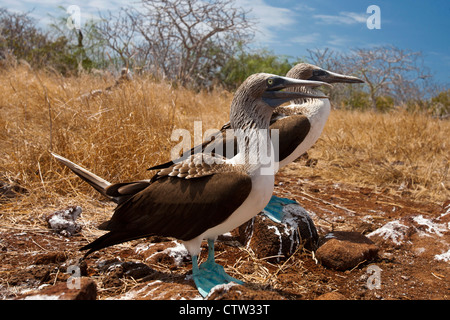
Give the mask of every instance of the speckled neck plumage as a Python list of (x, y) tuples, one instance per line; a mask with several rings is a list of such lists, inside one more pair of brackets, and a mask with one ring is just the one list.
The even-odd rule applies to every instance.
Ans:
[[(306, 98), (299, 99), (293, 100), (291, 104), (284, 106), (280, 106), (275, 109), (274, 114), (285, 115), (287, 116), (297, 114), (302, 114), (310, 118), (312, 117), (328, 104), (329, 104), (328, 99)], [(319, 95), (323, 93), (320, 90), (306, 87), (298, 87), (291, 90), (294, 91), (302, 92)]]
[(230, 114), (230, 122), (237, 140), (239, 153), (234, 159), (235, 163), (243, 164), (249, 174), (261, 166), (261, 158), (267, 156), (271, 156), (272, 152), (272, 146), (269, 131), (270, 120), (273, 110), (260, 100), (252, 98), (252, 96), (244, 91), (237, 95), (233, 101)]

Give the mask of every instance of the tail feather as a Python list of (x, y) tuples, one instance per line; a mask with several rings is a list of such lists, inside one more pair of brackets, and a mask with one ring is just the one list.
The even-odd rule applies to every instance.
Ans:
[(106, 189), (111, 185), (111, 183), (98, 176), (93, 173), (63, 157), (54, 153), (51, 153), (57, 160), (66, 166), (76, 174), (82, 179), (88, 183), (96, 190), (103, 195), (110, 198), (106, 193)]

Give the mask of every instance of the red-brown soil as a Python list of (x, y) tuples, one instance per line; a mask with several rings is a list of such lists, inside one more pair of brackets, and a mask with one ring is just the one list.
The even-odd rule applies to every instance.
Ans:
[[(371, 238), (380, 248), (378, 256), (374, 261), (363, 262), (351, 270), (339, 271), (329, 269), (317, 263), (313, 253), (301, 248), (291, 257), (277, 262), (257, 258), (233, 238), (216, 242), (216, 261), (224, 266), (229, 274), (244, 281), (245, 285), (234, 289), (218, 291), (210, 295), (209, 299), (315, 299), (324, 294), (338, 292), (327, 296), (351, 299), (448, 299), (450, 295), (450, 261), (445, 259), (450, 248), (450, 202), (439, 204), (415, 201), (406, 195), (392, 195), (385, 191), (324, 181), (318, 177), (298, 178), (280, 174), (277, 178), (275, 191), (277, 195), (296, 199), (311, 215), (321, 236), (331, 231), (356, 231), (366, 235), (393, 221), (419, 221), (417, 217), (434, 221), (441, 227), (438, 231), (425, 224), (410, 229), (398, 243), (379, 237)], [(130, 242), (105, 249), (90, 256), (81, 266), (81, 275), (91, 278), (97, 285), (97, 299), (200, 299), (191, 277), (191, 262), (189, 257), (176, 255), (176, 251), (166, 250), (176, 245), (171, 240), (155, 237)], [(83, 254), (77, 250), (95, 238), (93, 229), (96, 224), (88, 219), (92, 211), (109, 212), (111, 205), (99, 203), (84, 210), (80, 219), (84, 224), (82, 232), (70, 237), (61, 236), (48, 229), (43, 219), (42, 227), (27, 227), (18, 222), (16, 226), (0, 226), (0, 298), (5, 299), (14, 299), (32, 291), (67, 282), (70, 275), (66, 272), (69, 266), (76, 265)], [(370, 288), (370, 266), (380, 267), (380, 288)], [(42, 212), (47, 215), (52, 212), (42, 208)], [(202, 254), (202, 260), (206, 255), (206, 246)], [(149, 247), (149, 240), (156, 244)]]

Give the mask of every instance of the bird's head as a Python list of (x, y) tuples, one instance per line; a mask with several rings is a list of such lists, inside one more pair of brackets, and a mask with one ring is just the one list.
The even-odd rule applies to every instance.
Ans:
[(289, 101), (302, 98), (328, 98), (322, 94), (314, 94), (295, 89), (301, 87), (316, 87), (329, 84), (324, 82), (308, 80), (296, 79), (264, 73), (258, 73), (250, 76), (245, 80), (237, 90), (233, 99), (230, 116), (231, 125), (235, 128), (238, 122), (236, 120), (246, 117), (246, 122), (250, 118), (254, 118), (264, 119), (268, 122), (272, 113), (273, 109), (282, 104)]
[(337, 73), (326, 70), (314, 65), (306, 63), (300, 63), (291, 68), (290, 71), (285, 76), (296, 79), (300, 79), (316, 81), (320, 81), (328, 83), (364, 83), (364, 81), (356, 77)]

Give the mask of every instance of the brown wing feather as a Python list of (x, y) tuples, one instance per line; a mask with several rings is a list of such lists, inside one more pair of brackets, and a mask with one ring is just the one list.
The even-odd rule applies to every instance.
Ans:
[[(159, 170), (170, 167), (175, 164), (177, 164), (188, 159), (188, 157), (197, 153), (203, 152), (223, 156), (227, 156), (227, 158), (233, 158), (237, 153), (237, 138), (233, 135), (229, 135), (227, 130), (232, 129), (228, 122), (221, 129), (221, 130), (214, 135), (200, 144), (187, 151), (179, 158), (175, 160), (171, 161), (151, 167), (146, 170)], [(230, 149), (229, 154), (227, 154), (227, 148), (231, 148)]]
[(109, 222), (103, 224), (104, 229), (111, 231), (81, 249), (91, 249), (87, 254), (105, 247), (134, 239), (145, 237), (154, 234), (185, 240), (193, 239), (208, 229), (225, 221), (246, 199), (252, 188), (251, 179), (247, 174), (240, 172), (223, 172), (200, 178), (187, 180), (176, 177), (165, 176), (155, 181), (147, 188), (138, 193), (117, 207), (113, 216)]
[[(279, 129), (280, 161), (292, 153), (299, 144), (303, 141), (310, 129), (310, 123), (306, 116), (299, 114), (287, 115), (289, 111), (294, 112), (287, 108), (279, 108), (273, 113), (270, 124), (270, 129)], [(225, 156), (230, 159), (238, 153), (237, 138), (233, 135), (228, 135), (228, 129), (232, 129), (230, 124), (228, 121), (220, 130), (216, 135), (207, 140), (188, 151), (181, 157), (173, 161), (167, 162), (150, 168), (147, 170), (158, 170), (171, 167), (196, 152), (201, 152), (206, 150), (215, 154)], [(232, 150), (231, 154), (227, 154), (227, 146)]]
[(279, 157), (277, 161), (281, 161), (290, 155), (305, 138), (310, 130), (310, 123), (307, 117), (303, 115), (293, 115), (280, 119), (279, 119), (270, 125), (270, 129), (279, 129)]

